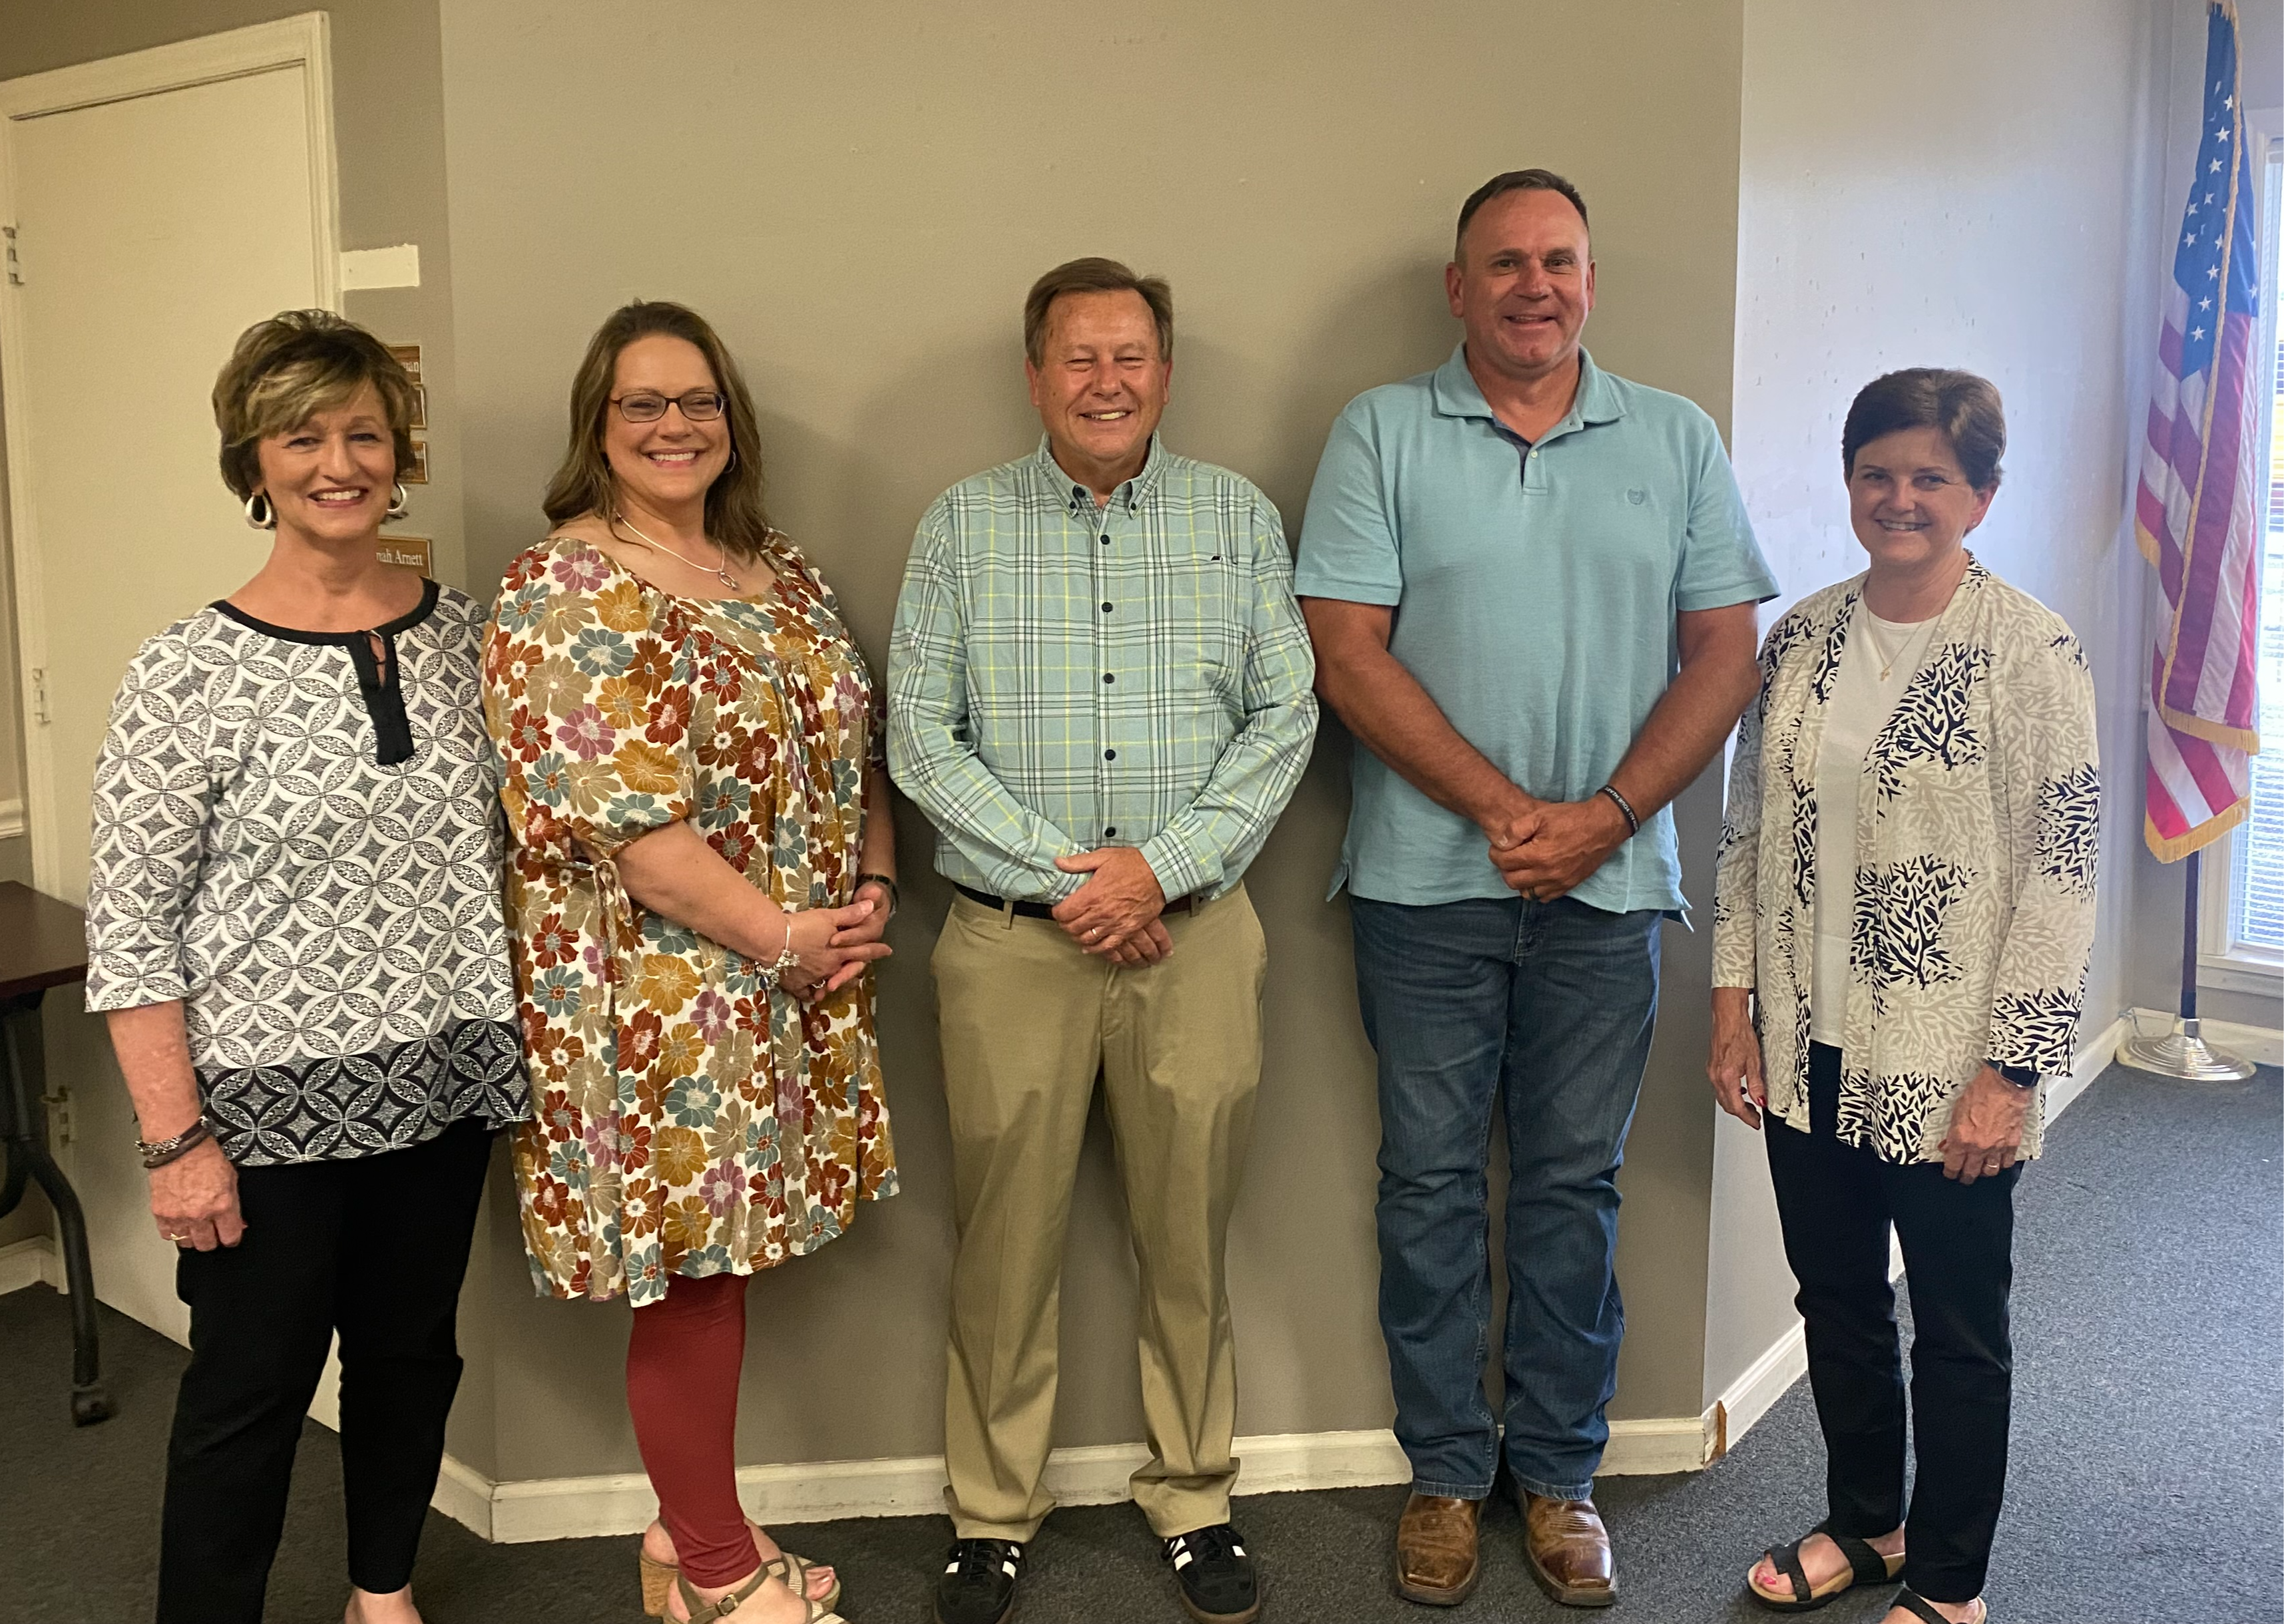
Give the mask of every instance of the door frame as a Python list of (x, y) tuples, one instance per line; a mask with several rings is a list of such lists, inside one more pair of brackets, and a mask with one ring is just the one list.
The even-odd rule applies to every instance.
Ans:
[[(16, 225), (16, 126), (40, 117), (290, 67), (301, 68), (309, 148), (313, 283), (320, 307), (338, 312), (341, 307), (339, 206), (328, 15), (310, 12), (0, 82), (0, 227)], [(13, 573), (21, 729), (25, 758), (25, 812), (36, 888), (54, 893), (60, 842), (52, 753), (38, 709), (48, 660), (43, 574), (32, 478), (32, 426), (27, 414), (5, 410), (10, 402), (25, 400), (23, 289), (0, 271), (0, 410), (6, 419), (7, 545)], [(24, 270), (31, 286), (41, 273), (37, 242), (25, 244)]]

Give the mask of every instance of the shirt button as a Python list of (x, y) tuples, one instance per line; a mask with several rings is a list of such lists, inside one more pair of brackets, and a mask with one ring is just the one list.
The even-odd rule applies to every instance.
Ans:
[(1104, 613), (1108, 613), (1113, 612), (1113, 605), (1109, 602), (1104, 602), (1101, 605), (1101, 609)]
[(1105, 827), (1105, 838), (1114, 838), (1117, 832), (1115, 825)]
[(1117, 753), (1115, 748), (1105, 750), (1104, 756), (1105, 761), (1115, 761)]
[(1101, 544), (1107, 546), (1110, 544), (1112, 537), (1108, 535), (1105, 534), (1099, 537)]
[(1534, 460), (1537, 458), (1539, 455), (1538, 450), (1534, 449), (1529, 453), (1529, 457)]
[(1113, 674), (1106, 673), (1103, 677), (1103, 681), (1107, 684), (1115, 683), (1115, 676)]

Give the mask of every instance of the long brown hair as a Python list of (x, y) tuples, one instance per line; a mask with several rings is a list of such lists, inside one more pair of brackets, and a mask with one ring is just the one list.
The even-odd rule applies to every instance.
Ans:
[(733, 456), (730, 464), (707, 490), (704, 512), (706, 535), (727, 551), (747, 560), (757, 555), (771, 529), (763, 502), (764, 480), (752, 400), (740, 370), (708, 323), (685, 306), (667, 301), (636, 301), (616, 309), (594, 333), (574, 381), (570, 400), (568, 443), (563, 461), (549, 484), (542, 507), (551, 525), (592, 512), (609, 518), (616, 510), (614, 480), (601, 441), (619, 353), (637, 339), (659, 333), (684, 340), (702, 352), (728, 404), (725, 414)]

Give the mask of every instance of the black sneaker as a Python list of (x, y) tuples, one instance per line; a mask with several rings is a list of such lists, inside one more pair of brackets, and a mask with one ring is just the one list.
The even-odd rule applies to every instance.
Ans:
[(957, 1540), (950, 1549), (945, 1568), (936, 1582), (934, 1608), (936, 1624), (1001, 1624), (1012, 1616), (1017, 1579), (1024, 1558), (1024, 1546), (1015, 1542), (989, 1538)]
[(1261, 1615), (1261, 1603), (1255, 1561), (1247, 1552), (1241, 1535), (1226, 1522), (1162, 1540), (1163, 1557), (1172, 1564), (1184, 1608), (1200, 1624), (1250, 1624)]

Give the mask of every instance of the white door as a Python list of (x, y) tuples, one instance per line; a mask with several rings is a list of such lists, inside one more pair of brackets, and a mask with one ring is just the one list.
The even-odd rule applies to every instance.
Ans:
[[(143, 638), (243, 583), (268, 554), (268, 537), (250, 530), (218, 475), (210, 389), (239, 332), (278, 310), (338, 302), (324, 20), (308, 17), (0, 84), (0, 218), (14, 230), (15, 264), (0, 301), (0, 329), (26, 730), (27, 816), (38, 888), (81, 904), (85, 900), (90, 775), (119, 676)], [(66, 988), (45, 1001), (49, 1086), (69, 1090), (70, 1139), (58, 1149), (88, 1214), (98, 1297), (133, 1317), (183, 1339), (188, 1316), (172, 1293), (173, 1253), (151, 1225), (129, 1100), (99, 1019), (84, 1014), (77, 988)]]

